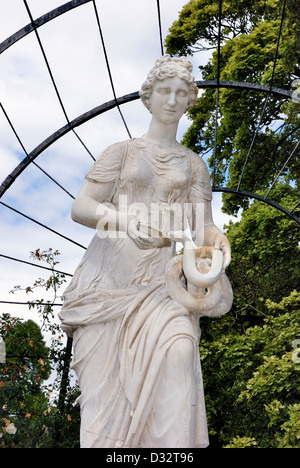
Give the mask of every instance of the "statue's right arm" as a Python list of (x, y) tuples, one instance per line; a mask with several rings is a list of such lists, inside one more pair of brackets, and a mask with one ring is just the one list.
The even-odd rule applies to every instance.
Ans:
[[(95, 229), (105, 214), (107, 220), (110, 216), (113, 221), (116, 217), (116, 211), (105, 204), (104, 204), (111, 192), (112, 187), (112, 182), (102, 183), (92, 182), (86, 179), (83, 184), (73, 204), (71, 214), (73, 221), (88, 227)], [(127, 225), (123, 227), (127, 230)]]

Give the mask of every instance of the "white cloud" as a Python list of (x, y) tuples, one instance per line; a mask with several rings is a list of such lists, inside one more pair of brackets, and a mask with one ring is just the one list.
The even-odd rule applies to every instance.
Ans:
[(10, 148), (1, 145), (0, 148), (0, 159), (1, 163), (0, 168), (0, 179), (1, 181), (15, 168), (19, 161), (14, 151)]
[(1, 8), (0, 25), (0, 40), (1, 42), (20, 29), (28, 23), (28, 15), (24, 6), (23, 0), (11, 0), (8, 2), (2, 2)]

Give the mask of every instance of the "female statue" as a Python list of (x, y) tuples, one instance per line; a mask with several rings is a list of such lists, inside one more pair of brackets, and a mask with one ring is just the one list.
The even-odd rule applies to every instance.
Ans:
[[(99, 447), (191, 448), (208, 446), (208, 437), (202, 379), (198, 346), (200, 338), (199, 317), (203, 315), (217, 316), (227, 312), (231, 308), (232, 292), (224, 271), (230, 260), (230, 246), (228, 240), (213, 223), (211, 209), (211, 188), (208, 170), (202, 159), (175, 140), (180, 118), (196, 102), (198, 90), (194, 82), (191, 63), (184, 58), (172, 58), (167, 55), (157, 60), (140, 92), (141, 99), (152, 115), (149, 131), (142, 137), (114, 144), (104, 151), (90, 170), (73, 206), (72, 213), (73, 220), (98, 231), (91, 242), (64, 296), (64, 306), (60, 315), (63, 328), (69, 336), (73, 336), (74, 349), (73, 366), (77, 374), (81, 391), (79, 402), (81, 409), (81, 446), (86, 448)], [(222, 259), (218, 274), (206, 284), (201, 282), (209, 270), (209, 248)], [(186, 257), (176, 255), (176, 243), (180, 239), (187, 249)], [(172, 206), (187, 208), (175, 215)], [(195, 221), (198, 207), (201, 220)], [(192, 229), (193, 239), (186, 229)]]

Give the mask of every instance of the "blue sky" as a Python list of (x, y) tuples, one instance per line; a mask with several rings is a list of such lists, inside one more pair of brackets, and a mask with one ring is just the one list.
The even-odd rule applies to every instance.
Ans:
[[(70, 120), (113, 98), (92, 2), (74, 10), (40, 28), (39, 33), (48, 58), (51, 69)], [(54, 132), (67, 123), (54, 90), (34, 32), (14, 45), (0, 56), (0, 99), (19, 135), (28, 153)], [(98, 10), (117, 97), (139, 90), (149, 70), (161, 53), (157, 15), (157, 0), (97, 0)], [(4, 195), (2, 201), (82, 244), (87, 246), (94, 234), (90, 229), (75, 224), (70, 217), (72, 199), (51, 181), (35, 166), (31, 164)], [(84, 252), (77, 246), (0, 206), (1, 254), (29, 260), (29, 252), (38, 248), (45, 250), (50, 247), (61, 252), (59, 269), (73, 273)], [(38, 164), (75, 196), (80, 188), (85, 175), (93, 161), (73, 133), (68, 133), (35, 160)], [(109, 144), (129, 138), (117, 110), (112, 110), (79, 127), (77, 132), (96, 158)], [(0, 300), (29, 300), (21, 293), (10, 295), (9, 291), (17, 284), (27, 286), (44, 273), (34, 268), (0, 258)], [(25, 156), (0, 109), (0, 178), (2, 182)], [(30, 22), (23, 0), (10, 0), (1, 4), (0, 31), (0, 42)], [(149, 113), (139, 100), (121, 107), (133, 138), (142, 136), (147, 130), (150, 119)], [(161, 0), (162, 31), (164, 36), (187, 0)], [(32, 14), (35, 18), (67, 2), (63, 0), (27, 0)], [(215, 194), (213, 205), (215, 222), (221, 230), (229, 218), (221, 212), (221, 194)], [(202, 79), (197, 66), (207, 63), (210, 52), (193, 56), (194, 72), (196, 80)], [(0, 313), (7, 312), (25, 317), (27, 312), (21, 307), (0, 304)], [(183, 117), (178, 136), (179, 140), (189, 126), (188, 120)]]

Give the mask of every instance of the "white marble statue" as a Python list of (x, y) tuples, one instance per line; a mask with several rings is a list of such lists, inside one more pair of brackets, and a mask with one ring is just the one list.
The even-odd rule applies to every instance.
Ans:
[[(138, 448), (205, 448), (209, 445), (199, 351), (200, 330), (199, 317), (207, 315), (213, 317), (225, 314), (232, 306), (232, 291), (224, 270), (230, 264), (230, 244), (213, 222), (211, 208), (212, 191), (207, 167), (199, 156), (177, 142), (176, 137), (179, 121), (183, 115), (197, 100), (198, 90), (194, 82), (191, 63), (184, 58), (172, 58), (167, 55), (157, 60), (140, 92), (141, 100), (152, 115), (149, 131), (142, 137), (114, 144), (104, 151), (90, 170), (73, 206), (72, 220), (94, 229), (96, 233), (64, 295), (64, 304), (60, 317), (63, 329), (74, 341), (73, 367), (77, 374), (81, 391), (79, 402), (81, 409), (81, 448)], [(176, 255), (176, 244), (179, 240), (184, 245), (184, 255)]]

